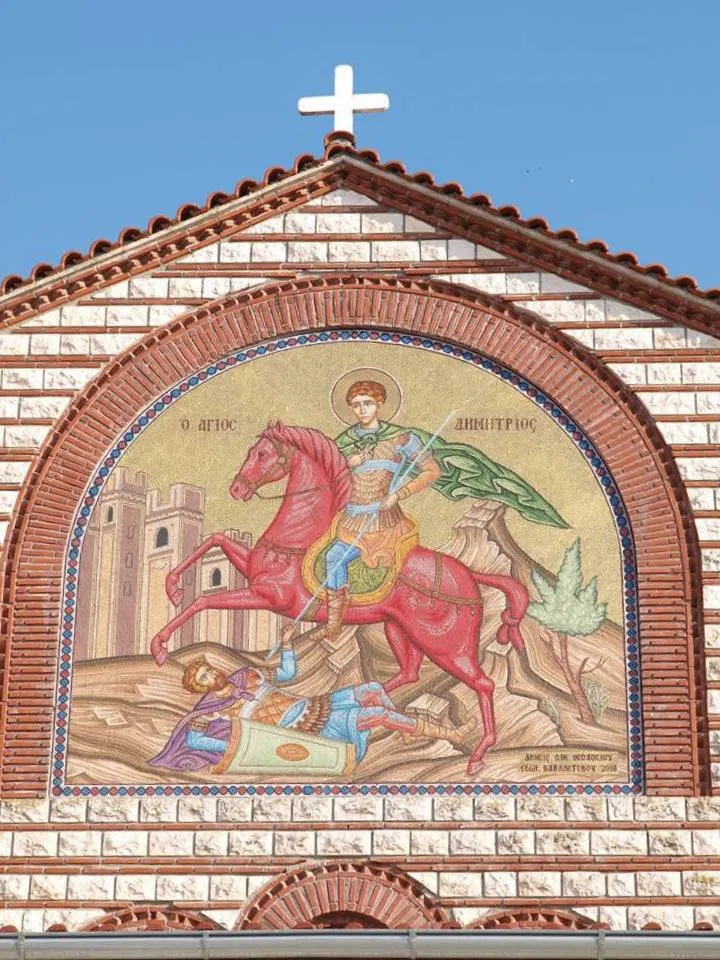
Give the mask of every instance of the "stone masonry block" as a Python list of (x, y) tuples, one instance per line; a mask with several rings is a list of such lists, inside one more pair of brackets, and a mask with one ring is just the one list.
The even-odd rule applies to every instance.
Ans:
[(272, 843), (273, 835), (271, 830), (256, 831), (252, 830), (242, 830), (234, 831), (230, 830), (229, 835), (229, 855), (234, 856), (268, 856), (272, 854)]
[(474, 818), (473, 798), (468, 796), (436, 796), (433, 801), (433, 819), (439, 821), (472, 821)]
[(88, 803), (88, 820), (92, 822), (137, 822), (139, 811), (139, 799), (130, 797), (122, 797), (98, 796), (89, 798)]
[(483, 894), (487, 897), (510, 897), (517, 896), (518, 884), (518, 874), (514, 872), (504, 871), (489, 871), (483, 875)]
[[(587, 898), (592, 897), (604, 897), (606, 893), (606, 874), (592, 871), (573, 871), (562, 874), (562, 896), (567, 897)], [(581, 911), (585, 914), (585, 907)]]
[(19, 831), (14, 833), (13, 842), (13, 856), (20, 857), (51, 857), (56, 855), (58, 846), (58, 834), (54, 832), (38, 831)]
[(605, 797), (572, 797), (565, 800), (566, 817), (568, 821), (601, 821), (607, 819), (607, 805)]
[(564, 808), (563, 799), (541, 796), (525, 796), (517, 798), (517, 819), (542, 821), (553, 820), (562, 820), (564, 816)]
[(347, 205), (372, 207), (377, 205), (376, 201), (356, 191), (345, 188), (339, 188), (324, 195), (319, 199), (322, 206)]
[(68, 876), (60, 874), (38, 874), (31, 877), (30, 888), (30, 899), (50, 901), (57, 900), (65, 900), (68, 882)]
[(682, 382), (687, 384), (700, 383), (717, 384), (720, 380), (720, 362), (691, 362), (674, 365), (682, 368)]
[(361, 229), (361, 219), (360, 214), (354, 213), (330, 213), (324, 212), (317, 215), (316, 231), (320, 234), (338, 233), (355, 234), (360, 233)]
[(231, 875), (210, 876), (210, 899), (213, 901), (241, 901), (245, 900), (248, 894), (248, 877), (243, 875), (235, 874)]
[(221, 822), (249, 822), (252, 818), (252, 797), (219, 797), (217, 807), (217, 819)]
[(370, 243), (363, 241), (345, 241), (339, 242), (331, 241), (328, 245), (328, 259), (332, 262), (370, 262)]
[(220, 246), (220, 262), (235, 262), (250, 262), (251, 246), (251, 242), (223, 242)]
[(541, 293), (565, 293), (588, 292), (588, 288), (574, 283), (556, 275), (549, 273), (542, 273), (541, 278)]
[(545, 897), (560, 896), (562, 888), (562, 873), (553, 871), (539, 871), (535, 872), (521, 872), (518, 876), (518, 896)]
[(9, 462), (0, 463), (0, 483), (21, 483), (29, 470), (30, 464), (25, 461), (13, 461)]
[(474, 804), (475, 819), (483, 821), (499, 821), (515, 819), (516, 813), (515, 798), (511, 796), (496, 796), (491, 795), (475, 797)]
[(527, 294), (539, 292), (540, 282), (540, 275), (537, 273), (507, 273), (507, 290), (508, 294)]
[(432, 239), (424, 239), (420, 241), (420, 256), (422, 261), (437, 261), (446, 260), (448, 256), (448, 240)]
[(609, 928), (615, 930), (625, 930), (628, 928), (627, 919), (627, 907), (614, 907), (600, 907), (598, 913), (598, 920), (602, 923), (608, 924)]
[(276, 822), (280, 823), (287, 822), (291, 817), (292, 801), (290, 797), (282, 797), (264, 796), (253, 798), (253, 821)]
[(29, 895), (30, 880), (30, 876), (21, 874), (0, 874), (0, 898), (7, 900), (18, 900), (27, 899)]
[(289, 262), (327, 262), (329, 253), (327, 242), (295, 241), (290, 241), (288, 244), (288, 256), (287, 258)]
[(410, 830), (404, 830), (388, 829), (386, 830), (375, 830), (373, 833), (373, 855), (381, 855), (385, 856), (394, 855), (409, 855), (410, 851)]
[(636, 797), (635, 802), (635, 814), (637, 820), (674, 821), (683, 821), (686, 816), (686, 802), (684, 797), (668, 798)]
[(0, 802), (0, 823), (20, 823), (27, 822), (44, 823), (48, 822), (49, 802), (45, 799), (39, 800), (29, 799), (31, 800), (20, 799), (16, 800), (7, 800)]
[(129, 297), (155, 298), (163, 298), (168, 296), (168, 278), (160, 277), (145, 276), (134, 278), (130, 280), (129, 289)]
[(682, 892), (681, 876), (680, 872), (664, 871), (639, 871), (636, 877), (637, 895), (641, 897), (681, 896)]
[(693, 854), (698, 855), (708, 855), (715, 856), (720, 855), (720, 830), (716, 829), (709, 829), (705, 830), (695, 830), (691, 831), (692, 839), (692, 846)]
[(649, 853), (662, 856), (671, 855), (690, 855), (692, 839), (690, 831), (674, 830), (664, 830), (662, 831), (650, 831), (648, 835)]
[(316, 822), (329, 821), (333, 820), (332, 811), (333, 798), (327, 797), (305, 797), (301, 796), (293, 798), (292, 817), (293, 821), (312, 821)]
[(610, 820), (621, 821), (633, 821), (635, 817), (633, 798), (629, 796), (612, 796), (608, 798), (608, 816)]
[(219, 253), (219, 243), (213, 243), (197, 249), (190, 253), (178, 259), (177, 263), (190, 263), (213, 262), (217, 262)]
[(379, 821), (383, 819), (383, 797), (358, 795), (356, 796), (336, 797), (333, 802), (334, 820), (358, 820)]
[(475, 260), (475, 245), (470, 241), (460, 238), (452, 238), (448, 240), (448, 260)]
[(251, 249), (251, 262), (283, 262), (287, 260), (287, 244), (278, 242), (257, 242), (252, 244)]
[(178, 802), (178, 819), (183, 822), (215, 822), (217, 815), (217, 799), (213, 797), (194, 797), (181, 797)]
[(59, 832), (58, 845), (58, 855), (62, 857), (95, 857), (100, 855), (102, 844), (102, 833), (94, 830), (70, 830)]
[(663, 931), (684, 930), (691, 930), (693, 923), (693, 908), (684, 906), (671, 906), (665, 907), (653, 906), (628, 907), (628, 929), (641, 929), (649, 923), (657, 923)]
[(231, 292), (231, 277), (214, 276), (203, 279), (202, 288), (202, 296), (211, 299), (216, 299), (220, 297), (225, 296)]
[[(86, 368), (57, 368), (43, 371), (42, 386), (47, 389), (82, 388), (96, 373), (96, 369)], [(6, 375), (12, 371), (3, 371), (3, 387), (6, 386)]]
[(274, 843), (275, 847), (274, 851), (276, 856), (312, 856), (315, 852), (315, 834), (313, 830), (301, 831), (276, 831), (274, 837)]
[(398, 234), (403, 232), (404, 226), (404, 222), (403, 215), (398, 213), (373, 212), (373, 213), (362, 214), (361, 225), (361, 232), (366, 233), (393, 233)]
[(115, 888), (115, 895), (118, 900), (136, 901), (141, 900), (151, 901), (156, 899), (156, 885), (157, 879), (154, 874), (117, 874)]
[(607, 873), (607, 884), (608, 896), (613, 897), (631, 897), (635, 896), (636, 888), (636, 874), (628, 872)]
[(428, 890), (434, 893), (438, 893), (439, 889), (439, 874), (429, 871), (425, 872), (421, 871), (408, 871), (408, 875), (421, 884)]
[(193, 831), (173, 830), (149, 831), (149, 854), (153, 856), (176, 857), (192, 856), (194, 837)]
[(483, 874), (479, 872), (440, 872), (439, 877), (439, 886), (438, 891), (441, 897), (479, 897), (483, 895)]
[(416, 241), (373, 241), (371, 244), (371, 257), (373, 261), (418, 261), (420, 258), (419, 243)]
[(356, 855), (367, 856), (371, 853), (372, 837), (371, 830), (330, 830), (324, 831), (317, 831), (317, 853), (321, 856), (352, 856)]
[(686, 328), (682, 327), (667, 326), (653, 329), (653, 344), (655, 349), (680, 349), (686, 347)]
[(288, 234), (301, 233), (316, 233), (316, 214), (297, 212), (293, 211), (285, 215), (284, 231)]
[(397, 821), (428, 820), (432, 819), (432, 797), (424, 796), (394, 796), (385, 798), (385, 820), (393, 822)]
[(42, 369), (19, 368), (7, 369), (0, 371), (1, 382), (3, 389), (39, 389), (43, 386), (44, 373)]
[(448, 831), (440, 830), (413, 830), (411, 837), (411, 855), (423, 855), (444, 856), (448, 854), (449, 850), (449, 836)]
[(590, 843), (590, 832), (585, 830), (538, 830), (536, 836), (536, 848), (538, 854), (557, 855), (589, 855)]
[(488, 829), (462, 829), (449, 831), (450, 843), (450, 855), (471, 855), (475, 856), (492, 855), (496, 850), (496, 836), (495, 831)]
[(164, 822), (171, 823), (177, 820), (178, 800), (176, 797), (145, 797), (140, 800), (140, 822)]
[(696, 395), (692, 393), (683, 393), (670, 391), (659, 393), (649, 393), (640, 395), (641, 400), (651, 413), (664, 414), (695, 414)]
[(497, 830), (497, 853), (503, 855), (531, 855), (535, 853), (535, 832), (532, 830)]
[[(70, 398), (66, 397), (22, 397), (19, 403), (19, 416), (22, 418), (55, 418), (59, 416), (70, 402)], [(69, 800), (84, 800), (84, 798), (63, 798)], [(6, 414), (9, 416), (13, 416), (17, 414)], [(14, 398), (3, 398), (12, 400)]]
[(701, 871), (687, 871), (682, 873), (682, 882), (683, 892), (686, 897), (697, 897), (710, 896), (717, 897), (720, 893), (720, 871), (703, 870)]
[(93, 900), (114, 900), (114, 889), (115, 877), (111, 875), (104, 875), (82, 874), (68, 877), (67, 899), (80, 901)]
[(139, 305), (125, 305), (121, 306), (109, 306), (107, 309), (107, 323), (108, 327), (119, 326), (144, 326), (148, 324), (148, 307)]
[(208, 899), (209, 889), (209, 877), (198, 875), (163, 875), (157, 877), (157, 889), (156, 893), (158, 900), (169, 900), (178, 902), (187, 901), (202, 901)]
[(103, 835), (102, 852), (104, 856), (146, 856), (148, 851), (148, 834), (146, 830), (106, 831)]
[(53, 356), (60, 353), (60, 348), (61, 338), (59, 334), (33, 334), (30, 340), (30, 354), (35, 355)]
[(595, 341), (597, 350), (619, 350), (642, 349), (652, 350), (653, 346), (653, 328), (630, 328), (615, 328), (597, 329)]
[(194, 836), (195, 843), (194, 848), (194, 852), (196, 856), (226, 856), (228, 851), (229, 835), (227, 831), (219, 830), (196, 830)]
[(645, 831), (620, 830), (596, 830), (591, 832), (591, 854), (602, 856), (618, 856), (643, 855), (647, 854), (647, 835)]

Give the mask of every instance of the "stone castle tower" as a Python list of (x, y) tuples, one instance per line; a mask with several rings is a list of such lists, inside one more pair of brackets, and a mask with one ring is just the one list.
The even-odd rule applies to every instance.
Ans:
[[(166, 595), (165, 582), (168, 573), (201, 544), (204, 534), (205, 491), (200, 487), (182, 483), (171, 484), (167, 500), (155, 489), (148, 489), (148, 475), (120, 467), (112, 475), (101, 508), (94, 513), (88, 528), (79, 577), (84, 588), (80, 592), (76, 654), (80, 660), (147, 654), (149, 639), (173, 617), (176, 611)], [(264, 649), (276, 639), (281, 626), (279, 619), (266, 611), (208, 610), (186, 624), (176, 635), (171, 650), (206, 641), (249, 651)], [(218, 548), (207, 552), (201, 563), (192, 565), (182, 576), (183, 607), (199, 595), (241, 589), (247, 581)], [(225, 535), (250, 547), (253, 541), (250, 534), (228, 529)]]

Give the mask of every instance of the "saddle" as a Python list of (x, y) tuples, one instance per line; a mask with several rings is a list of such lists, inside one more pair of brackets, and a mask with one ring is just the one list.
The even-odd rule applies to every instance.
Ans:
[[(419, 542), (418, 524), (408, 516), (413, 528), (400, 537), (395, 544), (393, 563), (389, 566), (369, 567), (360, 557), (351, 562), (348, 566), (350, 602), (351, 606), (376, 604), (385, 599), (392, 589), (408, 554)], [(326, 600), (326, 591), (323, 586), (326, 576), (326, 554), (336, 538), (336, 532), (339, 520), (339, 515), (334, 518), (330, 529), (311, 545), (304, 558), (301, 572), (304, 586), (312, 594), (322, 600)]]

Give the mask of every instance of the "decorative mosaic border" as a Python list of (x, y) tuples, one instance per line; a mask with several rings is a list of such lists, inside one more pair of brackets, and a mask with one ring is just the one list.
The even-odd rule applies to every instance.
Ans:
[[(636, 551), (623, 500), (615, 486), (608, 468), (590, 441), (563, 408), (514, 371), (476, 351), (433, 338), (372, 330), (354, 329), (302, 334), (278, 338), (226, 356), (174, 385), (143, 412), (108, 451), (89, 486), (75, 516), (66, 554), (63, 610), (51, 774), (52, 796), (273, 795), (420, 795), (427, 794), (450, 795), (496, 794), (529, 795), (623, 794), (642, 793), (644, 777), (642, 739)], [(440, 353), (480, 368), (514, 387), (557, 422), (587, 459), (612, 511), (623, 554), (625, 632), (630, 782), (593, 784), (519, 784), (497, 783), (423, 784), (373, 784), (147, 785), (66, 785), (64, 781), (67, 752), (77, 582), (82, 538), (106, 481), (130, 444), (169, 406), (207, 380), (254, 359), (285, 350), (317, 344), (349, 341), (387, 343)]]

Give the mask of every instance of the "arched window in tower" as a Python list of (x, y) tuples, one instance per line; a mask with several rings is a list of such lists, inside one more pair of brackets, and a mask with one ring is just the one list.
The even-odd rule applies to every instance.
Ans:
[(111, 505), (107, 510), (106, 517), (106, 522), (111, 523), (109, 522), (113, 522), (114, 518), (114, 509)]
[(161, 526), (157, 531), (155, 539), (155, 547), (157, 548), (167, 546), (169, 542), (169, 536), (167, 528)]
[(221, 572), (219, 568), (214, 568), (211, 573), (210, 582), (211, 587), (217, 587), (222, 585), (222, 576)]

